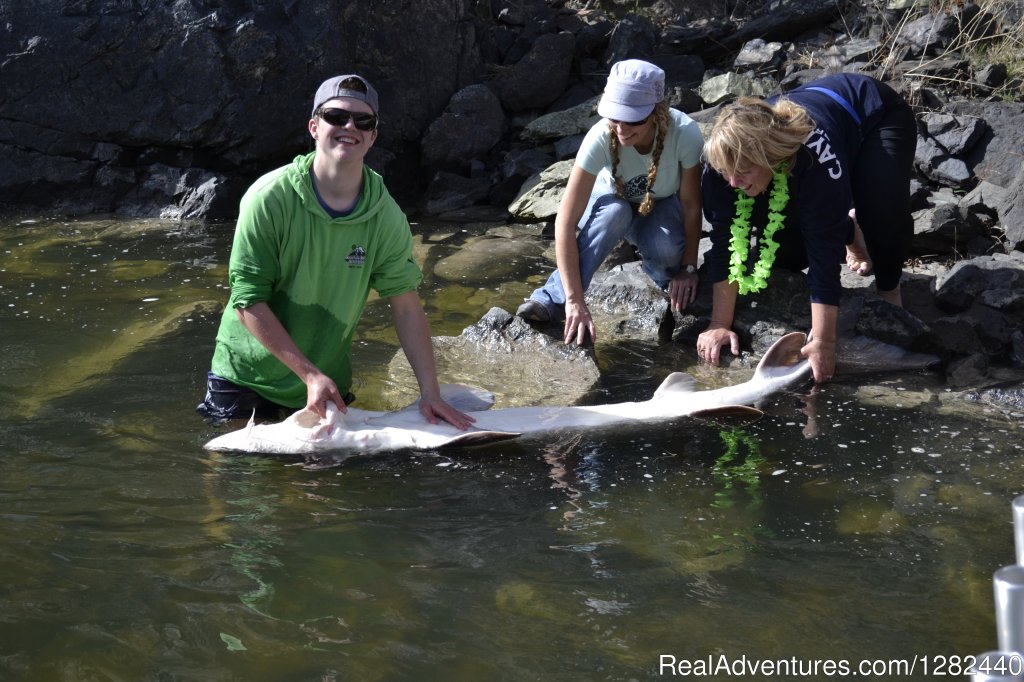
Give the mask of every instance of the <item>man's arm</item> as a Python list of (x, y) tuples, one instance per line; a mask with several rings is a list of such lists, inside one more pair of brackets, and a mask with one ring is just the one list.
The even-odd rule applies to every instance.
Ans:
[(388, 299), (391, 306), (394, 325), (403, 349), (415, 374), (420, 390), (420, 411), (430, 424), (437, 423), (438, 417), (460, 429), (466, 429), (475, 421), (472, 417), (461, 412), (450, 406), (441, 396), (437, 376), (429, 325), (416, 291), (410, 291)]
[(307, 385), (307, 409), (311, 409), (322, 418), (326, 416), (326, 401), (333, 401), (340, 411), (346, 412), (345, 404), (334, 381), (326, 375), (303, 354), (269, 306), (264, 302), (258, 302), (246, 308), (236, 308), (236, 313), (243, 326), (270, 352), (297, 375)]

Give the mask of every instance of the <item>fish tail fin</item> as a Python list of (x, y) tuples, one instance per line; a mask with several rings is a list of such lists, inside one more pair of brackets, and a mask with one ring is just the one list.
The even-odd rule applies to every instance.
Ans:
[(776, 368), (792, 368), (805, 361), (801, 356), (800, 351), (807, 341), (807, 335), (802, 332), (793, 332), (783, 336), (772, 345), (764, 354), (757, 366), (754, 374), (755, 378), (769, 374)]

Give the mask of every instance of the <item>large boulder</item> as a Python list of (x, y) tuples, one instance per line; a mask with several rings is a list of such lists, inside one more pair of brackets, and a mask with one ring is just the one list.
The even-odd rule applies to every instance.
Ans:
[[(415, 140), (460, 88), (477, 80), (483, 69), (469, 4), (423, 0), (410, 12), (403, 4), (362, 0), (328, 0), (318, 3), (208, 3), (203, 0), (94, 2), (0, 2), (0, 83), (0, 197), (13, 204), (53, 207), (73, 212), (108, 211), (137, 203), (124, 197), (161, 167), (175, 169), (179, 177), (164, 171), (170, 194), (137, 206), (140, 214), (153, 215), (167, 205), (189, 212), (183, 196), (208, 183), (211, 171), (234, 179), (225, 214), (231, 214), (243, 186), (308, 147), (307, 123), (316, 87), (325, 77), (359, 71), (380, 91), (382, 122), (378, 147), (400, 149), (406, 140)], [(180, 178), (195, 181), (180, 193)]]
[(1009, 249), (1019, 249), (1024, 243), (1024, 167), (1022, 165), (1015, 178), (1010, 185), (1007, 192), (1001, 197), (997, 204), (999, 218), (1003, 231), (1003, 236)]
[[(495, 392), (497, 407), (523, 405), (565, 405), (580, 402), (599, 382), (600, 374), (593, 348), (563, 345), (560, 340), (536, 330), (520, 317), (514, 316), (500, 308), (493, 308), (475, 324), (465, 328), (459, 337), (441, 336), (433, 339), (439, 377), (446, 383), (466, 383)], [(404, 353), (396, 353), (388, 374), (393, 377), (407, 377), (407, 381), (397, 381), (389, 401), (397, 405), (406, 404), (418, 398), (418, 390)]]
[(575, 44), (573, 34), (565, 32), (540, 36), (526, 55), (509, 69), (502, 72), (496, 81), (496, 87), (503, 106), (513, 112), (546, 107), (556, 100), (563, 92), (569, 80), (574, 54)]
[(421, 141), (423, 161), (429, 168), (456, 171), (466, 171), (472, 162), (486, 156), (501, 140), (506, 123), (500, 102), (495, 94), (483, 84), (475, 84), (462, 89), (453, 95), (444, 113), (429, 125)]

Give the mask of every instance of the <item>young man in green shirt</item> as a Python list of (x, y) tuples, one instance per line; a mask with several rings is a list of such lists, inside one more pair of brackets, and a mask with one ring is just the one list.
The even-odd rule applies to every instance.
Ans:
[(363, 163), (377, 136), (378, 95), (368, 81), (354, 74), (325, 80), (316, 93), (308, 129), (315, 143), (315, 151), (263, 176), (252, 185), (242, 199), (229, 265), (230, 298), (221, 320), (204, 402), (196, 410), (214, 423), (250, 416), (255, 408), (258, 417), (276, 419), (281, 408), (310, 408), (323, 418), (328, 400), (344, 411), (352, 378), (351, 341), (371, 288), (390, 303), (396, 332), (420, 386), (419, 410), (431, 424), (442, 419), (463, 430), (474, 420), (446, 403), (440, 395), (428, 323), (416, 290), (423, 276), (412, 257), (412, 237), (407, 218), (389, 194), (380, 176)]

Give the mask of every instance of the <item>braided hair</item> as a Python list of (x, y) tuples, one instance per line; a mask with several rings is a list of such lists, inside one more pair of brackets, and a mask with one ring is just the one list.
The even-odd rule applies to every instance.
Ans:
[[(655, 105), (654, 109), (650, 115), (654, 119), (655, 127), (655, 139), (651, 162), (647, 176), (646, 194), (638, 209), (639, 213), (645, 216), (649, 214), (654, 205), (653, 187), (657, 177), (660, 158), (663, 151), (669, 122), (669, 107), (664, 100)], [(608, 128), (612, 131), (609, 142), (612, 161), (611, 171), (615, 182), (616, 195), (621, 198), (625, 198), (625, 187), (624, 182), (617, 172), (621, 144), (614, 132), (613, 127), (610, 123)]]

